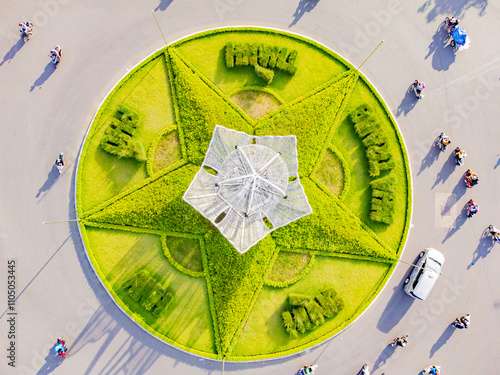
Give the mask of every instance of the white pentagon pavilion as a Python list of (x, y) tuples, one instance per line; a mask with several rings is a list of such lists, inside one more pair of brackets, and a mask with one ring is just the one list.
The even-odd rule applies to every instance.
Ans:
[[(253, 136), (217, 125), (215, 129), (202, 165), (183, 197), (184, 200), (214, 224), (239, 253), (244, 253), (272, 231), (312, 213), (312, 210), (299, 179), (296, 140), (295, 135), (283, 136)], [(272, 228), (265, 224), (267, 219)]]

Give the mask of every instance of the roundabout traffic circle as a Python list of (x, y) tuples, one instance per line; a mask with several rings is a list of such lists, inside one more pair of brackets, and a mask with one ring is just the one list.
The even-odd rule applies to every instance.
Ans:
[[(177, 348), (208, 358), (231, 361), (251, 361), (289, 355), (321, 343), (347, 327), (366, 310), (389, 279), (405, 244), (411, 213), (411, 189), (409, 164), (404, 143), (387, 106), (370, 82), (345, 59), (310, 39), (276, 30), (248, 27), (211, 30), (182, 39), (154, 53), (131, 70), (112, 90), (95, 115), (80, 154), (77, 176), (76, 202), (81, 235), (94, 270), (118, 306), (146, 331)], [(240, 184), (248, 195), (279, 209), (285, 196), (288, 202), (299, 180), (312, 212), (282, 226), (275, 215), (263, 210), (260, 225), (270, 233), (241, 254), (228, 240), (219, 223), (231, 229), (228, 211), (209, 201), (203, 210), (213, 209), (217, 218), (212, 221), (182, 199), (200, 168), (209, 176), (218, 175), (217, 167), (206, 168), (206, 155), (217, 125), (236, 131), (240, 138), (221, 143), (238, 145), (244, 135), (258, 141), (236, 148), (218, 150), (233, 164), (250, 152), (262, 151), (267, 160), (252, 165), (266, 166), (278, 153), (258, 144), (260, 138), (296, 136), (297, 171), (286, 181), (271, 179), (253, 195), (256, 177)], [(225, 198), (244, 211), (253, 206), (225, 186)], [(242, 163), (225, 180), (250, 176)], [(284, 154), (275, 168), (282, 176), (288, 165)]]

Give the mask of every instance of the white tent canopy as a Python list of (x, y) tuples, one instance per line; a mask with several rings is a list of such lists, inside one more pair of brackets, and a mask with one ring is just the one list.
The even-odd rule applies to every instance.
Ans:
[[(242, 254), (272, 231), (313, 212), (299, 180), (298, 165), (295, 136), (252, 136), (216, 125), (204, 162), (182, 198), (213, 223), (235, 248)], [(273, 225), (270, 230), (265, 222), (265, 218)]]

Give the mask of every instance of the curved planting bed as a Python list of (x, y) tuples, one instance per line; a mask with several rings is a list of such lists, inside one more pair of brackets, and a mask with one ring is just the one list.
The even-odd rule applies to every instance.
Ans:
[[(371, 84), (344, 59), (311, 40), (282, 32), (252, 28), (233, 28), (205, 32), (177, 42), (148, 57), (119, 82), (98, 111), (83, 145), (78, 168), (76, 198), (81, 234), (92, 266), (118, 305), (147, 331), (175, 347), (209, 358), (242, 361), (270, 358), (291, 354), (325, 341), (346, 327), (367, 308), (384, 285), (395, 266), (406, 239), (411, 208), (410, 173), (403, 141), (387, 108)], [(203, 161), (216, 124), (256, 136), (296, 135), (299, 179), (314, 213), (273, 231), (245, 253), (240, 255), (212, 224), (182, 199)]]

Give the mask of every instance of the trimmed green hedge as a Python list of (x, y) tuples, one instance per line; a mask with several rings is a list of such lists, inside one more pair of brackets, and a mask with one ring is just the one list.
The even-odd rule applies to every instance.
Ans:
[(139, 302), (142, 307), (147, 311), (151, 311), (156, 318), (160, 317), (166, 309), (173, 297), (172, 293), (165, 289), (159, 284), (156, 281), (146, 270), (142, 270), (136, 274), (123, 285), (124, 289), (127, 290), (130, 296), (134, 301)]
[(351, 121), (355, 124), (354, 126), (357, 133), (362, 139), (362, 143), (366, 148), (366, 154), (369, 164), (369, 172), (370, 176), (375, 177), (380, 175), (381, 171), (391, 171), (395, 166), (395, 164), (387, 144), (387, 138), (385, 134), (385, 131), (373, 115), (373, 110), (367, 105), (365, 104), (360, 106), (350, 114)]
[(272, 46), (264, 43), (256, 44), (258, 43), (249, 44), (228, 42), (225, 47), (225, 59), (227, 68), (252, 65), (250, 66), (273, 69), (275, 68), (290, 74), (293, 75), (297, 72), (296, 62), (298, 52), (296, 50), (288, 51), (287, 47)]
[(344, 303), (341, 297), (339, 297), (334, 289), (329, 289), (322, 292), (314, 298), (308, 295), (298, 294), (289, 294), (289, 308), (282, 313), (282, 320), (284, 328), (290, 336), (295, 337), (306, 332), (314, 329), (325, 323), (325, 318), (332, 318), (344, 308)]

